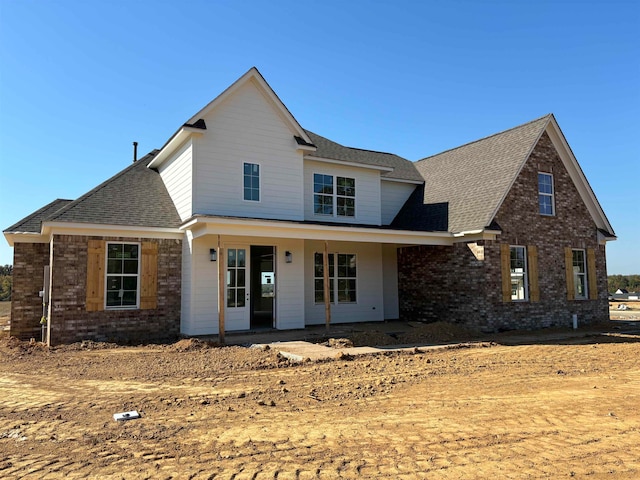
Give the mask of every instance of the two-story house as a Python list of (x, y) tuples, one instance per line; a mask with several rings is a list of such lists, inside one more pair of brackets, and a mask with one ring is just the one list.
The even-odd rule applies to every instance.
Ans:
[[(605, 241), (616, 237), (552, 115), (415, 163), (392, 154), (345, 147), (302, 128), (254, 67), (190, 119), (166, 143), (76, 200), (56, 200), (3, 232), (15, 251), (11, 335), (38, 338), (43, 315), (50, 343), (59, 343), (85, 339), (142, 340), (184, 335), (202, 335), (259, 328), (297, 329), (314, 324), (371, 321), (402, 318), (422, 320), (442, 319), (473, 324), (489, 330), (566, 324), (574, 312), (587, 322), (607, 317)], [(47, 307), (42, 314), (41, 289)]]

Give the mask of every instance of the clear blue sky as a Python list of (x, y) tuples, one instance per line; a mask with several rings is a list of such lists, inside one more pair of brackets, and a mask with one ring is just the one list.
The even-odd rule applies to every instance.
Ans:
[[(640, 32), (640, 4), (637, 0), (581, 1), (301, 1), (158, 1), (0, 0), (0, 227), (4, 229), (57, 197), (74, 199), (130, 164), (133, 140), (138, 141), (140, 154), (161, 146), (179, 126), (248, 69), (256, 65), (302, 126), (346, 145), (391, 152), (415, 160), (553, 112), (619, 238), (607, 245), (609, 274), (640, 273)], [(0, 264), (12, 263), (12, 252), (3, 237), (0, 241)]]

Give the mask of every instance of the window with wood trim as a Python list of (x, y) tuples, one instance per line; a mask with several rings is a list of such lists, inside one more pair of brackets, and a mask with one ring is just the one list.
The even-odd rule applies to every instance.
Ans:
[(572, 266), (574, 281), (574, 299), (578, 299), (583, 300), (588, 298), (587, 270), (586, 265), (586, 256), (584, 250), (572, 249)]
[(526, 248), (523, 246), (510, 246), (510, 267), (511, 289), (511, 300), (516, 301), (527, 300), (528, 296), (527, 263)]
[(92, 239), (88, 241), (87, 258), (86, 303), (86, 311), (101, 311), (107, 309), (157, 309), (158, 242), (144, 242), (140, 243), (124, 242), (107, 242), (103, 240)]
[(567, 292), (567, 300), (580, 300), (593, 299), (598, 299), (595, 254), (595, 249), (576, 249), (569, 247), (565, 247), (565, 261)]
[[(328, 254), (329, 272), (330, 302), (335, 303), (335, 293), (337, 290), (337, 303), (355, 303), (357, 300), (357, 266), (355, 254), (339, 254)], [(314, 258), (314, 297), (316, 303), (324, 303), (323, 253), (315, 253)]]
[(501, 251), (502, 296), (502, 302), (520, 302), (525, 301), (538, 302), (540, 298), (538, 279), (538, 250), (536, 246), (511, 246), (507, 244), (501, 244)]

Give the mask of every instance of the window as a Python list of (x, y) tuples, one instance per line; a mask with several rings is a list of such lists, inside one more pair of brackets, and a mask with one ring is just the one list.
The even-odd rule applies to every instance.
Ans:
[[(357, 275), (356, 254), (329, 254), (328, 258), (329, 266), (330, 302), (335, 303), (335, 293), (337, 290), (337, 303), (355, 303), (357, 299), (356, 287)], [(315, 253), (314, 260), (314, 285), (315, 303), (324, 303), (323, 253)]]
[(106, 306), (114, 308), (136, 308), (138, 303), (139, 267), (139, 252), (140, 248), (139, 244), (117, 243), (107, 243), (107, 250), (106, 294)]
[(260, 167), (258, 164), (248, 163), (244, 162), (244, 200), (253, 201), (260, 201)]
[(587, 275), (585, 254), (585, 250), (572, 250), (572, 258), (574, 285), (574, 299), (587, 299)]
[(351, 217), (355, 217), (355, 178), (335, 176), (335, 184), (336, 188), (334, 190), (334, 176), (322, 174), (314, 174), (314, 183), (313, 187), (314, 195), (314, 214), (321, 215), (334, 215)]
[(511, 300), (527, 300), (527, 263), (526, 248), (522, 246), (510, 246), (510, 261), (511, 283)]
[(333, 215), (333, 177), (330, 175), (314, 174), (314, 213), (322, 215)]
[(547, 173), (538, 173), (539, 208), (539, 213), (542, 215), (554, 216), (554, 199), (553, 176)]
[(336, 181), (337, 185), (337, 216), (355, 216), (355, 179), (344, 177), (337, 177)]

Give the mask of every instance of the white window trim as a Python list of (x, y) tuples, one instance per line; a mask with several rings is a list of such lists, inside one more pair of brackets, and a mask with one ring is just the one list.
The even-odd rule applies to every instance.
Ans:
[[(104, 290), (104, 310), (136, 310), (140, 309), (141, 279), (142, 247), (140, 242), (122, 241), (107, 241), (105, 244), (105, 253), (104, 276), (105, 281)], [(138, 270), (136, 274), (137, 279), (136, 298), (136, 305), (116, 306), (107, 306), (107, 288), (108, 284), (107, 280), (109, 276), (108, 269), (108, 264), (109, 256), (108, 258), (109, 245), (138, 245)], [(119, 276), (134, 276), (133, 274), (123, 274)], [(119, 274), (113, 274), (114, 276)]]
[[(357, 181), (356, 177), (337, 174), (314, 171), (311, 178), (312, 208), (313, 215), (326, 218), (330, 217), (334, 218), (357, 219), (357, 196), (358, 194)], [(315, 195), (317, 195), (314, 190), (315, 180), (315, 175), (320, 175), (331, 176), (333, 179), (332, 206), (332, 214), (315, 213)], [(354, 182), (354, 188), (356, 193), (353, 197), (342, 195), (338, 195), (337, 190), (337, 177), (352, 179)], [(337, 201), (338, 197), (343, 198), (353, 198), (354, 202), (354, 216), (342, 215), (338, 215), (338, 203)], [(329, 196), (329, 194), (317, 194), (322, 195)]]
[[(243, 202), (247, 202), (253, 204), (257, 204), (262, 203), (263, 195), (263, 185), (262, 187), (263, 179), (263, 168), (261, 163), (255, 162), (243, 161), (242, 164), (241, 187), (241, 197)], [(249, 200), (245, 198), (244, 193), (244, 168), (245, 164), (253, 165), (257, 165), (259, 168), (259, 186), (258, 188), (259, 200)]]
[[(330, 282), (332, 282), (333, 286), (334, 298), (333, 302), (329, 302), (333, 305), (353, 305), (358, 304), (358, 299), (360, 298), (359, 291), (359, 282), (358, 277), (359, 265), (358, 254), (354, 253), (338, 252), (329, 252), (329, 256), (333, 255), (334, 266), (334, 277), (329, 277)], [(355, 290), (356, 296), (356, 301), (339, 301), (338, 286), (338, 279), (350, 279), (354, 277), (338, 277), (338, 266), (337, 259), (339, 254), (350, 255), (355, 256), (356, 262)], [(313, 296), (315, 305), (324, 305), (324, 300), (320, 302), (316, 301), (315, 296), (316, 292), (315, 287), (315, 281), (324, 278), (315, 276), (315, 256), (324, 254), (321, 252), (314, 252), (313, 257), (314, 274), (313, 277), (314, 282)], [(331, 266), (329, 266), (329, 270), (331, 270)]]
[(551, 179), (551, 194), (540, 192), (540, 185), (538, 179), (538, 196), (546, 196), (551, 197), (551, 202), (552, 212), (549, 214), (540, 212), (540, 207), (538, 202), (538, 213), (543, 216), (551, 217), (556, 215), (555, 198), (555, 188), (554, 177), (552, 173), (546, 172), (542, 172), (538, 171), (538, 176), (542, 174), (543, 175), (548, 175)]
[(520, 299), (511, 299), (512, 302), (525, 302), (529, 301), (529, 296), (528, 273), (528, 255), (526, 246), (518, 245), (510, 245), (510, 253), (509, 257), (510, 267), (510, 279), (514, 278), (513, 277), (513, 272), (511, 272), (511, 249), (515, 248), (522, 249), (524, 253), (524, 270), (523, 274), (524, 284), (524, 298)]
[[(574, 300), (589, 300), (589, 295), (588, 274), (587, 257), (585, 249), (572, 249), (572, 267), (573, 271), (574, 291)], [(584, 271), (583, 273), (576, 272), (573, 263), (573, 252), (582, 252), (583, 267)], [(579, 276), (584, 276), (584, 295), (578, 295), (578, 281)]]

